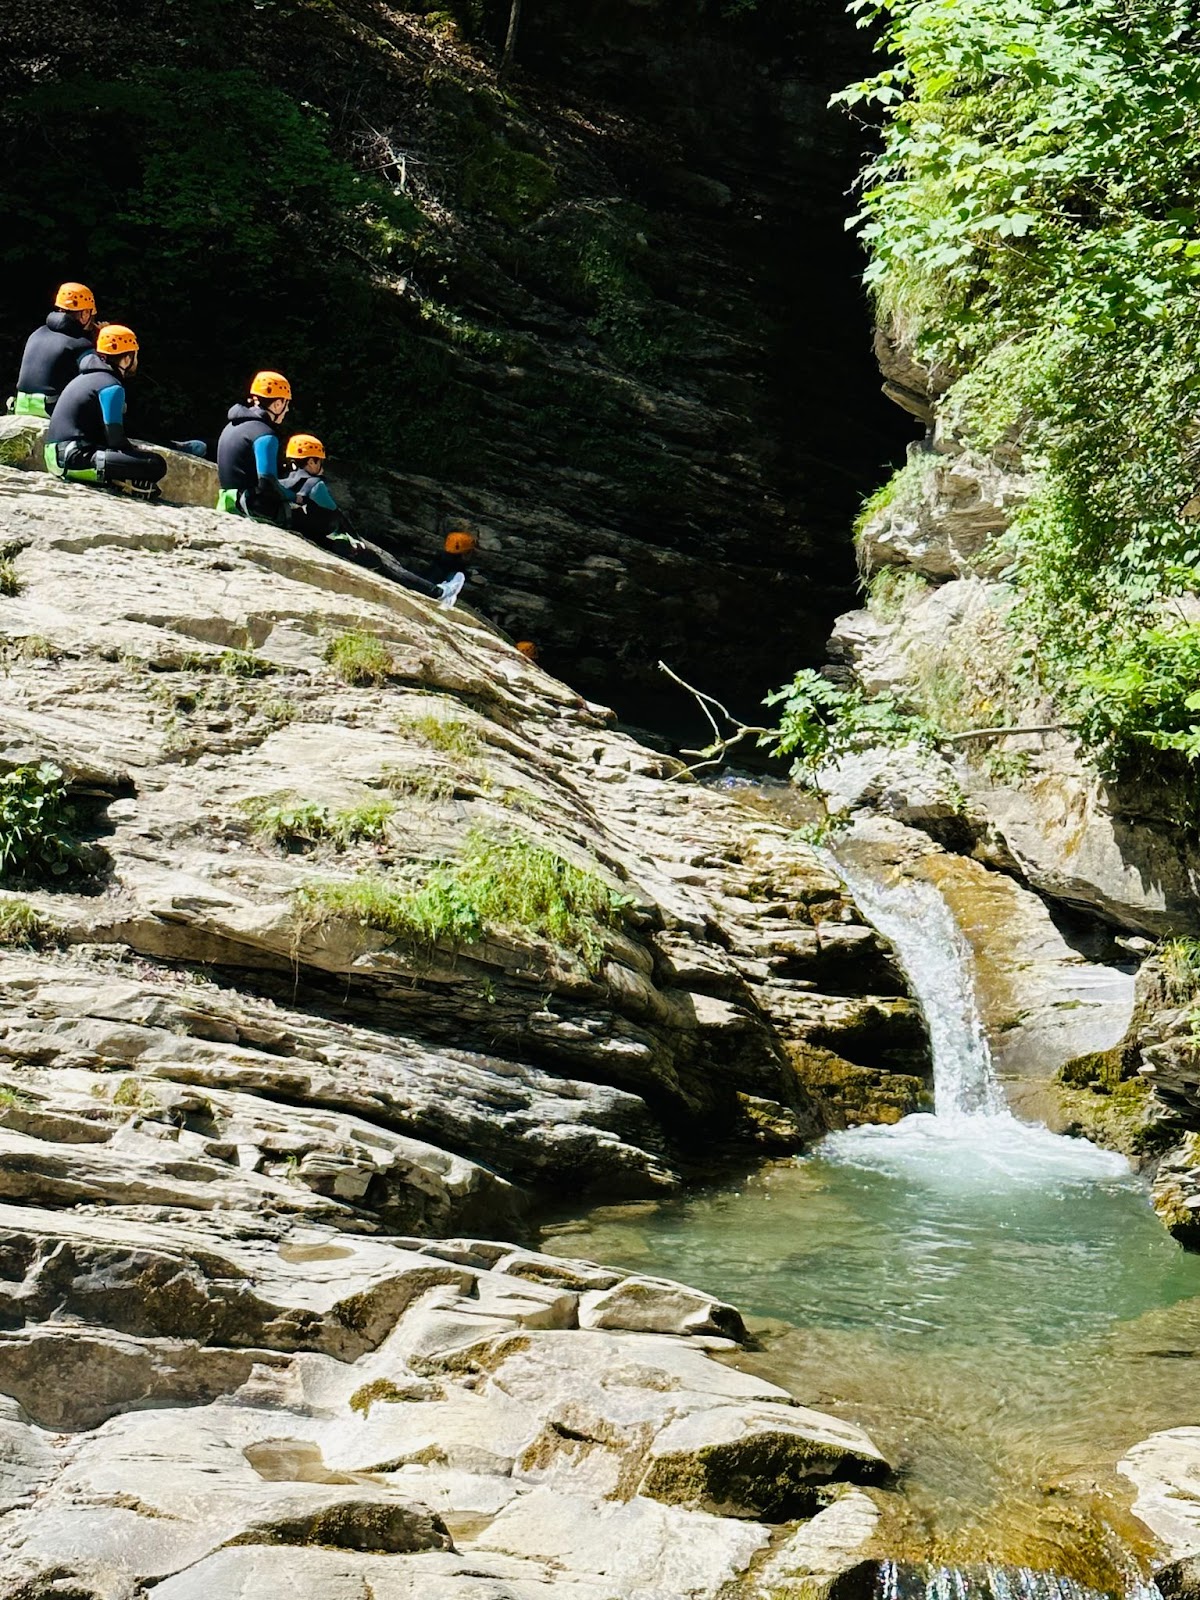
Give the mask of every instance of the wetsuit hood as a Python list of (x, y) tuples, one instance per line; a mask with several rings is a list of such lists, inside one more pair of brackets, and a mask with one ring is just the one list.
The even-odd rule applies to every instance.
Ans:
[(46, 317), (45, 326), (53, 332), (62, 334), (72, 338), (90, 338), (91, 334), (85, 329), (75, 314), (54, 308)]
[(121, 374), (104, 359), (94, 351), (82, 357), (79, 363), (79, 373), (104, 372), (117, 382), (122, 382)]
[(270, 417), (262, 408), (243, 403), (238, 403), (228, 409), (227, 420), (231, 423), (238, 423), (252, 421), (259, 421), (274, 429), (275, 425)]

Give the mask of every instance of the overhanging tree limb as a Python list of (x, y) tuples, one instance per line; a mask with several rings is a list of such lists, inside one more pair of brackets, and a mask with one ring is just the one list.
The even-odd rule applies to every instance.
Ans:
[[(706, 768), (721, 765), (731, 750), (750, 737), (761, 738), (774, 733), (773, 729), (748, 725), (737, 718), (718, 700), (687, 683), (660, 659), (657, 665), (669, 678), (693, 696), (696, 700), (713, 730), (714, 742), (708, 747), (698, 750), (684, 749), (682, 755), (703, 758), (694, 764), (683, 768), (671, 777), (678, 778), (689, 776)], [(732, 732), (723, 734), (711, 706), (729, 726)]]

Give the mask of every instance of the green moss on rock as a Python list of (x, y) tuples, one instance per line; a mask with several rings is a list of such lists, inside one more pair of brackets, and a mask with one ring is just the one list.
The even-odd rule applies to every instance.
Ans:
[(846, 1451), (783, 1431), (758, 1433), (742, 1441), (718, 1443), (698, 1450), (663, 1455), (653, 1462), (638, 1492), (665, 1503), (698, 1508), (720, 1515), (757, 1516), (772, 1522), (813, 1515), (818, 1508), (818, 1488), (843, 1475), (869, 1480), (882, 1475), (886, 1467), (850, 1456)]

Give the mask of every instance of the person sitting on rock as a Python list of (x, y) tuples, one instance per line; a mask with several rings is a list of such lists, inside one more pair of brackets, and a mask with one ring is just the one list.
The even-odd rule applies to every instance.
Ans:
[(10, 410), (17, 414), (49, 418), (61, 393), (79, 372), (82, 360), (93, 353), (101, 325), (96, 320), (96, 302), (93, 292), (84, 284), (69, 282), (60, 286), (52, 309), (43, 326), (36, 329), (26, 342), (20, 368), (15, 398), (10, 402)]
[(286, 455), (290, 470), (282, 485), (294, 496), (286, 525), (306, 539), (356, 564), (390, 578), (411, 590), (439, 602), (444, 608), (454, 605), (465, 581), (465, 575), (453, 574), (443, 583), (432, 582), (413, 573), (376, 546), (351, 535), (346, 529), (345, 520), (323, 476), (326, 453), (323, 443), (312, 434), (295, 434), (287, 442)]
[(83, 358), (80, 372), (66, 386), (55, 404), (46, 437), (45, 458), (47, 469), (59, 478), (122, 488), (157, 500), (160, 495), (157, 485), (167, 469), (163, 456), (140, 448), (128, 439), (125, 427), (125, 381), (137, 372), (139, 347), (134, 331), (121, 324), (106, 324), (98, 334), (95, 351)]
[(282, 483), (280, 471), (281, 428), (292, 400), (291, 383), (280, 373), (266, 369), (255, 374), (247, 400), (232, 407), (216, 448), (220, 492), (215, 509), (269, 521), (281, 521), (295, 496)]

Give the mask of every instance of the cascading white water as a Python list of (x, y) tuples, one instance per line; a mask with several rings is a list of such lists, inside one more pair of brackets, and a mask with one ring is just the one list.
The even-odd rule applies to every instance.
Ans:
[(908, 877), (888, 886), (839, 861), (836, 868), (867, 921), (891, 943), (925, 1015), (934, 1065), (935, 1110), (937, 1115), (974, 1114), (996, 1115), (1006, 1110), (979, 1013), (971, 971), (971, 954), (943, 896), (932, 883)]
[[(1119, 1532), (1098, 1561), (1096, 1540), (1106, 1501), (1121, 1502), (1111, 1467), (1133, 1442), (1195, 1413), (1195, 1362), (1150, 1357), (1200, 1353), (1194, 1308), (1200, 1301), (1200, 1258), (1180, 1252), (1150, 1212), (1143, 1188), (1121, 1156), (1019, 1121), (1004, 1107), (976, 1003), (970, 951), (934, 885), (891, 880), (864, 832), (845, 876), (864, 914), (891, 942), (929, 1023), (938, 1112), (830, 1134), (809, 1152), (728, 1187), (594, 1214), (581, 1240), (574, 1217), (570, 1245), (597, 1260), (698, 1283), (756, 1315), (793, 1325), (769, 1343), (755, 1370), (868, 1427), (888, 1457), (903, 1467), (893, 1491), (907, 1508), (900, 1549), (936, 1553), (938, 1562), (879, 1567), (877, 1600), (1100, 1600), (1090, 1585), (1103, 1570), (1126, 1600), (1161, 1600), (1131, 1569), (1124, 1584)], [(1002, 1553), (1036, 1561), (1043, 1570), (993, 1560)], [(1104, 1485), (1095, 1501), (1081, 1486)]]
[[(880, 1563), (876, 1573), (875, 1600), (1107, 1600), (1101, 1591), (1084, 1586), (1065, 1575), (1023, 1567), (982, 1564), (968, 1568), (903, 1563), (887, 1560)], [(1155, 1584), (1131, 1576), (1124, 1600), (1161, 1600), (1160, 1592)]]
[(906, 1174), (938, 1188), (1004, 1193), (1027, 1186), (1044, 1187), (1112, 1178), (1129, 1172), (1125, 1158), (1079, 1139), (1060, 1137), (1042, 1126), (1019, 1122), (1008, 1109), (996, 1076), (975, 993), (971, 952), (943, 896), (933, 884), (908, 876), (889, 882), (873, 876), (859, 865), (831, 856), (829, 860), (868, 921), (890, 942), (927, 1022), (934, 1070), (934, 1115), (912, 1114), (893, 1126), (867, 1126), (828, 1135), (820, 1152), (831, 1160)]

